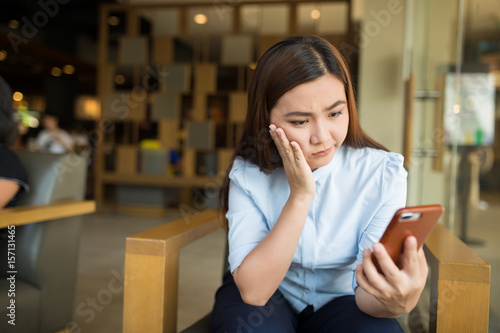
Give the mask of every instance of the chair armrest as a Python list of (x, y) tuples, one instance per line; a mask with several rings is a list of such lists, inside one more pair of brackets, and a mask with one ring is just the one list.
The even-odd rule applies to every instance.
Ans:
[(0, 210), (0, 228), (5, 228), (11, 225), (16, 225), (16, 226), (33, 223), (80, 215), (87, 214), (95, 212), (95, 201), (89, 200), (87, 201), (64, 201), (47, 204), (22, 206)]
[(424, 248), (427, 260), (431, 268), (429, 332), (488, 332), (489, 299), (491, 266), (458, 238), (443, 226), (438, 224), (433, 230), (426, 242)]
[(176, 332), (177, 326), (178, 280), (179, 274), (179, 250), (184, 246), (216, 230), (222, 226), (222, 213), (218, 210), (205, 210), (201, 212), (131, 236), (126, 238), (125, 261), (125, 276), (123, 326), (123, 332)]

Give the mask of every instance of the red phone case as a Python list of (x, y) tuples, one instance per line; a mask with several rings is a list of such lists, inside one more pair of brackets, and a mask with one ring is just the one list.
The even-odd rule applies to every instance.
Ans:
[[(444, 207), (440, 205), (426, 205), (424, 206), (418, 206), (402, 208), (396, 212), (380, 240), (395, 263), (401, 268), (400, 257), (403, 253), (404, 241), (408, 236), (413, 235), (417, 240), (418, 249), (420, 249), (436, 224), (444, 211)], [(372, 259), (379, 272), (381, 271), (376, 258), (372, 252)], [(421, 215), (417, 217), (418, 213)]]

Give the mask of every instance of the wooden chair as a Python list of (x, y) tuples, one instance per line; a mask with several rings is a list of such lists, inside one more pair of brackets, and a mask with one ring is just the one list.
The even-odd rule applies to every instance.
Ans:
[[(201, 212), (131, 236), (126, 238), (123, 332), (161, 332), (172, 333), (177, 332), (177, 316), (179, 257), (180, 248), (222, 227), (223, 214), (216, 210), (206, 210)], [(426, 257), (430, 266), (430, 305), (428, 309), (429, 332), (488, 332), (488, 324), (490, 277), (490, 265), (476, 254), (442, 225), (437, 225), (425, 244)], [(208, 316), (183, 332), (210, 332), (206, 325), (210, 323)], [(412, 318), (422, 317), (414, 313)]]

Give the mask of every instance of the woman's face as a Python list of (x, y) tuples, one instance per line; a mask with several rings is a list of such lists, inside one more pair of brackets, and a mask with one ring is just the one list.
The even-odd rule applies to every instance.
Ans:
[(296, 141), (300, 146), (307, 162), (311, 169), (314, 170), (329, 163), (337, 150), (346, 138), (349, 120), (349, 115), (344, 87), (341, 81), (331, 74), (327, 74), (313, 81), (302, 84), (285, 93), (278, 101), (270, 113), (271, 123), (283, 129), (289, 141)]

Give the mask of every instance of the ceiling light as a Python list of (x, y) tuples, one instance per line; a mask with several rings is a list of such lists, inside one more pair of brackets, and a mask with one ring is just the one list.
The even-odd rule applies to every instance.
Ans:
[(60, 68), (58, 67), (53, 67), (51, 70), (51, 75), (55, 77), (57, 77), (61, 76), (62, 72)]
[(108, 19), (108, 24), (112, 26), (118, 26), (120, 23), (120, 19), (116, 16), (110, 16)]
[(19, 28), (20, 22), (18, 20), (14, 19), (13, 19), (9, 21), (8, 26), (9, 28), (14, 30)]
[(320, 18), (321, 14), (319, 10), (317, 9), (315, 9), (311, 11), (310, 15), (313, 20), (316, 20)]
[(74, 74), (75, 72), (75, 67), (71, 65), (68, 64), (63, 67), (63, 72), (68, 75)]
[(119, 85), (124, 84), (125, 82), (125, 77), (123, 75), (119, 74), (114, 77), (114, 82)]
[(17, 91), (13, 93), (13, 100), (17, 102), (19, 102), (23, 100), (23, 94), (20, 92)]
[(3, 50), (0, 50), (0, 61), (2, 61), (6, 59), (7, 57), (7, 51)]
[(203, 14), (196, 14), (193, 18), (194, 22), (200, 25), (206, 24), (207, 22), (207, 16)]

